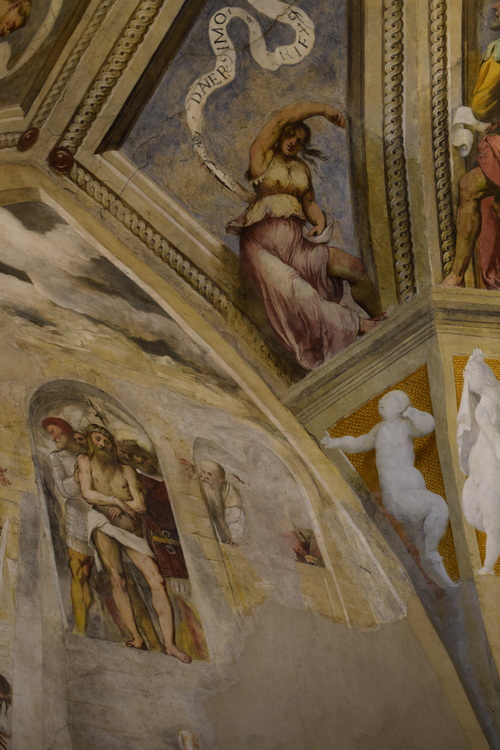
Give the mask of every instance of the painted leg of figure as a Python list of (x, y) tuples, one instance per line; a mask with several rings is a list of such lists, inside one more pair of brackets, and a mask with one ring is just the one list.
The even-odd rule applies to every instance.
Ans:
[(482, 199), (494, 194), (499, 187), (487, 178), (480, 167), (475, 167), (460, 180), (459, 187), (459, 206), (456, 225), (456, 236), (455, 257), (451, 272), (441, 281), (441, 286), (461, 286), (472, 256), (481, 228), (481, 208), (480, 204)]
[(485, 521), (485, 527), (487, 536), (486, 541), (486, 553), (483, 567), (477, 572), (481, 575), (494, 575), (494, 567), (500, 555), (500, 530), (497, 524), (490, 524)]
[(327, 269), (329, 275), (344, 279), (349, 282), (353, 297), (360, 306), (373, 318), (380, 316), (382, 312), (380, 301), (374, 286), (365, 269), (364, 265), (361, 260), (338, 248), (334, 247), (328, 247), (329, 253), (329, 260)]
[(152, 558), (146, 555), (141, 554), (135, 550), (127, 549), (126, 552), (130, 559), (142, 573), (151, 589), (152, 599), (152, 603), (159, 621), (164, 640), (164, 645), (166, 653), (173, 656), (181, 661), (185, 663), (191, 663), (191, 658), (175, 645), (175, 633), (173, 611), (171, 603), (167, 593), (165, 582), (159, 571), (156, 561)]
[(112, 588), (112, 596), (115, 603), (126, 626), (131, 634), (132, 639), (126, 643), (131, 647), (141, 649), (145, 647), (144, 641), (138, 629), (134, 616), (131, 600), (128, 592), (126, 578), (123, 566), (119, 544), (113, 539), (102, 532), (98, 530), (94, 532), (94, 540), (98, 551), (104, 566), (109, 574)]
[(163, 651), (162, 646), (154, 628), (148, 608), (141, 594), (140, 587), (133, 574), (133, 566), (129, 565), (124, 565), (127, 581), (127, 587), (131, 600), (136, 621), (141, 632), (146, 637), (150, 650), (155, 651)]
[(79, 634), (85, 634), (88, 623), (88, 617), (91, 601), (91, 594), (89, 582), (90, 575), (94, 557), (86, 555), (67, 547), (69, 564), (71, 572), (71, 599), (75, 624), (75, 631)]

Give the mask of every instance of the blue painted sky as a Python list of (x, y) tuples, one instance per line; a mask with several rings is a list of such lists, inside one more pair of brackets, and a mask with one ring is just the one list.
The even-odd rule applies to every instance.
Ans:
[[(347, 61), (344, 1), (340, 0), (299, 0), (295, 6), (306, 12), (315, 24), (316, 40), (313, 51), (299, 65), (285, 66), (274, 72), (261, 69), (253, 59), (248, 49), (247, 26), (239, 19), (232, 20), (227, 30), (237, 50), (237, 73), (235, 80), (209, 97), (205, 109), (204, 143), (210, 157), (232, 177), (243, 183), (248, 164), (248, 148), (265, 121), (280, 108), (292, 102), (314, 100), (332, 104), (345, 112)], [(191, 84), (203, 74), (212, 70), (214, 61), (207, 34), (209, 18), (224, 5), (220, 0), (210, 0), (191, 30), (177, 56), (173, 59), (123, 147), (125, 154), (154, 181), (160, 185), (217, 237), (237, 252), (238, 238), (225, 234), (226, 222), (239, 215), (246, 205), (219, 182), (203, 166), (194, 152), (184, 110), (185, 95)], [(358, 255), (354, 240), (348, 170), (348, 159), (345, 133), (321, 118), (313, 118), (308, 121), (313, 131), (313, 146), (320, 148), (329, 160), (320, 164), (313, 180), (318, 203), (338, 220), (334, 242), (348, 251)], [(294, 41), (292, 29), (260, 15), (244, 0), (237, 0), (233, 5), (244, 8), (257, 18), (265, 34), (268, 49)]]

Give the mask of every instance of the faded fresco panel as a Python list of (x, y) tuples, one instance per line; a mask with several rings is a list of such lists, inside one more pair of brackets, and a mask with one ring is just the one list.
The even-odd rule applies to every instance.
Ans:
[[(23, 0), (18, 4), (23, 12), (21, 22), (17, 21), (14, 26), (8, 18), (0, 48), (0, 77), (2, 84), (0, 91), (0, 105), (17, 104), (27, 107), (38, 92), (53, 64), (89, 4), (88, 0)], [(2, 11), (13, 4), (4, 0), (0, 4), (0, 31), (2, 31)]]
[[(240, 18), (234, 18), (227, 24), (227, 32), (236, 52), (235, 78), (213, 93), (207, 100), (203, 111), (204, 125), (203, 141), (209, 158), (235, 181), (248, 187), (244, 176), (248, 166), (248, 149), (258, 132), (273, 113), (290, 103), (308, 100), (328, 103), (345, 112), (347, 63), (345, 6), (342, 1), (318, 4), (310, 0), (303, 0), (295, 7), (309, 17), (314, 26), (314, 42), (306, 35), (303, 41), (310, 46), (306, 54), (303, 47), (293, 45), (294, 33), (291, 27), (259, 12), (259, 4), (239, 0), (233, 7), (251, 14), (260, 27), (268, 50), (285, 47), (288, 58), (295, 56), (294, 64), (282, 64), (277, 70), (266, 70), (250, 54), (248, 25)], [(163, 187), (214, 234), (237, 251), (239, 242), (225, 231), (226, 224), (243, 210), (244, 202), (208, 172), (194, 151), (185, 111), (186, 94), (197, 79), (213, 70), (215, 59), (209, 40), (210, 21), (223, 6), (216, 0), (210, 0), (189, 33), (179, 52), (171, 62), (156, 90), (140, 116), (123, 146), (124, 153), (152, 179)], [(317, 117), (311, 120), (313, 146), (324, 153), (328, 160), (320, 162), (313, 176), (317, 200), (320, 206), (337, 220), (334, 242), (351, 253), (358, 254), (353, 230), (346, 133)]]
[[(33, 335), (46, 336), (54, 342), (61, 341), (80, 350), (88, 345), (106, 361), (111, 358), (110, 343), (112, 339), (115, 355), (120, 356), (122, 364), (137, 362), (138, 357), (144, 356), (155, 362), (168, 363), (177, 369), (190, 368), (200, 381), (224, 380), (228, 389), (232, 387), (224, 372), (209, 355), (187, 337), (178, 324), (137, 285), (65, 222), (55, 210), (41, 202), (27, 202), (0, 208), (0, 238), (2, 242), (2, 257), (0, 263), (1, 293), (0, 306), (22, 326), (29, 326)], [(84, 319), (85, 331), (81, 328)]]
[[(155, 449), (143, 428), (113, 400), (91, 387), (69, 381), (60, 381), (39, 391), (32, 404), (31, 423), (47, 506), (68, 627), (77, 634), (123, 642), (131, 648), (166, 651), (180, 658), (206, 659), (208, 655), (200, 621), (191, 598), (189, 575), (166, 484)], [(167, 641), (174, 617), (174, 642)], [(89, 492), (96, 501), (91, 505)], [(122, 589), (116, 583), (121, 576)]]

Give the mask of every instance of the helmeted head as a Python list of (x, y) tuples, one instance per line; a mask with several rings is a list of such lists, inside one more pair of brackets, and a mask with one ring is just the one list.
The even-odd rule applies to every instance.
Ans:
[(0, 712), (4, 704), (6, 705), (6, 710), (8, 710), (11, 705), (12, 701), (12, 690), (10, 685), (7, 679), (0, 673)]
[(84, 431), (82, 430), (75, 430), (74, 437), (75, 442), (84, 450), (87, 450), (88, 446), (88, 443), (86, 435)]
[(48, 417), (42, 420), (41, 425), (47, 432), (49, 436), (54, 442), (58, 450), (62, 450), (66, 448), (68, 444), (74, 437), (74, 431), (70, 424), (64, 419), (56, 417)]
[(117, 449), (120, 460), (133, 466), (137, 471), (141, 471), (147, 474), (155, 474), (158, 470), (159, 463), (156, 453), (152, 450), (148, 450), (140, 445), (136, 440), (130, 439), (122, 440), (117, 444)]
[(405, 392), (398, 390), (393, 390), (383, 396), (380, 400), (378, 406), (378, 410), (381, 417), (386, 421), (393, 421), (399, 417), (411, 404), (410, 398), (408, 396)]
[(308, 125), (302, 122), (297, 122), (286, 127), (282, 133), (278, 141), (277, 146), (279, 153), (286, 157), (291, 157), (295, 156), (305, 147), (307, 147), (311, 139), (311, 131)]

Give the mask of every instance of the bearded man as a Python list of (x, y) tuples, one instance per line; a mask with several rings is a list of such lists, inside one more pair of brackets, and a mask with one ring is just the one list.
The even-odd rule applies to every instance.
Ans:
[[(500, 289), (500, 37), (489, 45), (483, 57), (476, 84), (472, 94), (471, 110), (476, 119), (483, 123), (489, 123), (486, 133), (478, 144), (477, 166), (464, 175), (459, 184), (459, 204), (456, 227), (457, 234), (454, 263), (450, 272), (442, 282), (441, 286), (462, 286), (465, 273), (468, 267), (477, 242), (483, 283), (487, 289)], [(490, 28), (495, 31), (500, 31), (500, 1), (494, 3), (495, 18)]]
[(232, 483), (227, 480), (224, 468), (216, 462), (211, 460), (202, 460), (199, 465), (199, 478), (200, 488), (205, 501), (219, 542), (238, 545), (244, 536), (245, 526), (245, 514), (239, 493)]
[(104, 566), (110, 576), (113, 599), (132, 637), (126, 644), (130, 648), (147, 649), (135, 619), (122, 559), (122, 553), (126, 554), (143, 575), (151, 591), (153, 607), (157, 615), (163, 638), (165, 652), (185, 663), (190, 663), (191, 658), (175, 645), (173, 612), (164, 581), (153, 553), (142, 533), (141, 517), (146, 511), (144, 495), (135, 470), (132, 466), (120, 463), (114, 438), (106, 428), (92, 423), (87, 429), (89, 450), (87, 455), (81, 454), (78, 458), (79, 479), (83, 497), (92, 507), (88, 515), (89, 541), (96, 547), (96, 567)]
[(88, 505), (82, 497), (80, 486), (75, 478), (77, 457), (83, 448), (75, 441), (75, 433), (71, 425), (63, 419), (56, 417), (47, 417), (40, 423), (56, 446), (56, 450), (50, 453), (49, 460), (56, 489), (65, 501), (65, 520), (66, 542), (69, 565), (71, 572), (71, 600), (75, 623), (75, 631), (83, 635), (87, 630), (89, 610), (91, 603), (90, 577), (93, 561), (93, 550), (88, 544), (87, 523)]

